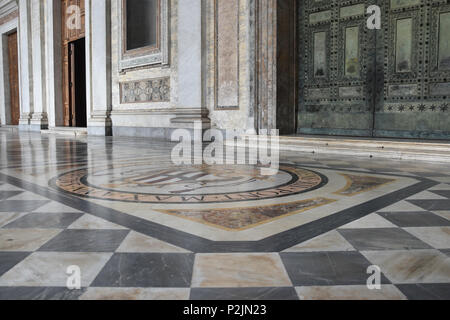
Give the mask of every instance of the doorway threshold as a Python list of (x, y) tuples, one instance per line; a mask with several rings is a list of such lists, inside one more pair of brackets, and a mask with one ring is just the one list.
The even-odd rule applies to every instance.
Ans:
[[(295, 135), (291, 136), (279, 136), (279, 149), (281, 152), (286, 151), (313, 154), (318, 154), (337, 155), (368, 158), (378, 158), (417, 161), (441, 162), (450, 163), (450, 142), (446, 141), (429, 141), (398, 139), (374, 138), (339, 137), (335, 136), (312, 136)], [(266, 138), (262, 138), (255, 135), (245, 135), (250, 143), (246, 143), (252, 147), (257, 146), (257, 139), (263, 139), (270, 143), (270, 137)], [(238, 146), (245, 146), (243, 139), (238, 141)], [(227, 141), (226, 144), (232, 144), (232, 141)]]
[(41, 133), (44, 134), (64, 135), (69, 136), (87, 136), (88, 133), (87, 128), (67, 127), (53, 127), (46, 130), (42, 130)]

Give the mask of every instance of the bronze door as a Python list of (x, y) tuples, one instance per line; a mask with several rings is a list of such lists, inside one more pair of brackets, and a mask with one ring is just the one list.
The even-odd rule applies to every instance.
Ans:
[(372, 136), (374, 115), (375, 53), (375, 33), (367, 30), (366, 25), (366, 7), (373, 4), (373, 0), (366, 1), (314, 0), (299, 1), (299, 22), (298, 26), (299, 50), (299, 90), (298, 129), (299, 133), (315, 134)]
[(377, 74), (378, 80), (376, 97), (375, 136), (437, 139), (450, 139), (450, 5), (448, 1), (430, 0), (398, 0), (386, 1), (379, 1), (383, 13), (382, 30), (377, 32)]
[[(298, 129), (299, 133), (342, 135), (440, 139), (450, 139), (450, 31), (450, 4), (444, 0), (374, 0), (368, 1), (309, 0), (302, 1), (298, 12), (299, 20), (299, 92)], [(381, 30), (371, 30), (367, 28), (367, 6), (375, 4), (381, 8)]]

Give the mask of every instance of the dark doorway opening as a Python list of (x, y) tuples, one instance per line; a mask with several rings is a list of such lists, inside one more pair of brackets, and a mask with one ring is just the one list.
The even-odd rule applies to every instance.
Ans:
[(281, 135), (290, 135), (296, 133), (297, 125), (297, 61), (297, 21), (297, 1), (293, 0), (277, 0), (277, 69), (277, 86), (276, 90), (277, 94), (277, 104), (276, 125)]
[(69, 64), (69, 113), (70, 117), (69, 124), (70, 127), (87, 127), (87, 116), (86, 109), (87, 105), (86, 100), (86, 71), (85, 38), (82, 38), (78, 40), (70, 42), (68, 46)]

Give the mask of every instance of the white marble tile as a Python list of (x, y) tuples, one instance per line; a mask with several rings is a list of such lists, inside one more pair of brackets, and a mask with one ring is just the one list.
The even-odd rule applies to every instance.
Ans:
[(286, 287), (293, 286), (278, 254), (197, 254), (195, 259), (192, 283), (191, 287), (216, 288), (245, 287)]
[(417, 227), (413, 228), (405, 228), (405, 230), (421, 240), (434, 248), (439, 249), (450, 249), (450, 227)]
[(408, 251), (372, 251), (360, 252), (373, 264), (379, 266), (382, 272), (392, 283), (397, 284), (420, 283), (450, 283), (450, 258), (436, 250), (412, 250)]
[(123, 230), (128, 228), (126, 228), (121, 226), (107, 221), (89, 214), (85, 214), (68, 227), (68, 229), (77, 229), (100, 230)]
[(21, 217), (22, 217), (28, 213), (10, 213), (6, 212), (0, 214), (0, 228), (5, 226)]
[(149, 300), (189, 300), (190, 289), (180, 288), (88, 288), (86, 292), (80, 297), (80, 300)]
[(331, 251), (355, 251), (352, 245), (343, 237), (336, 231), (332, 231), (330, 232), (312, 239), (285, 250), (285, 252), (308, 252)]
[(450, 184), (441, 184), (437, 185), (427, 190), (450, 190)]
[(31, 200), (48, 200), (48, 199), (39, 195), (29, 192), (25, 192), (23, 193), (18, 195), (7, 199), (10, 200), (20, 200), (24, 201)]
[(0, 185), (0, 191), (23, 191), (25, 190), (16, 187), (12, 185), (6, 183), (2, 185)]
[(450, 220), (450, 210), (448, 211), (434, 211), (432, 212), (440, 216), (449, 220)]
[(450, 182), (450, 177), (446, 177), (448, 176), (444, 177), (434, 177), (432, 178), (433, 180), (441, 182), (445, 184), (449, 184)]
[(340, 229), (353, 229), (374, 228), (397, 228), (396, 226), (384, 218), (379, 215), (375, 213), (374, 213), (362, 218), (338, 228)]
[(424, 211), (423, 209), (410, 203), (406, 201), (401, 201), (380, 210), (378, 211), (383, 212), (400, 212), (411, 211), (413, 212)]
[(83, 212), (54, 201), (51, 202), (35, 210), (37, 212), (47, 212), (54, 213), (52, 212), (61, 213), (72, 213), (70, 212), (78, 213)]
[(81, 273), (81, 284), (83, 288), (89, 286), (113, 254), (109, 253), (56, 253), (38, 252), (31, 255), (2, 276), (0, 279), (0, 286), (22, 286), (27, 287), (36, 286), (59, 287), (66, 287), (69, 275), (67, 273), (68, 267), (72, 266), (76, 266), (80, 267)]
[(419, 193), (408, 198), (407, 200), (437, 200), (448, 199), (444, 197), (428, 191), (424, 191), (424, 192)]
[(159, 240), (151, 237), (146, 236), (136, 232), (131, 232), (125, 239), (117, 250), (117, 252), (143, 253), (173, 253), (190, 252), (181, 248)]
[(48, 241), (54, 237), (63, 230), (57, 229), (0, 229), (0, 251), (21, 252), (30, 252), (34, 251), (38, 249)]
[(321, 286), (297, 287), (296, 290), (300, 300), (406, 300), (406, 297), (393, 285), (382, 285), (380, 289), (371, 290), (366, 286), (356, 286), (352, 285), (350, 286)]

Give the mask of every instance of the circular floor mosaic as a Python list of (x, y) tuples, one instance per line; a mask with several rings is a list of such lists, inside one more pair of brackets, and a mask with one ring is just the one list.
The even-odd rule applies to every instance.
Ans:
[(140, 164), (132, 164), (103, 168), (91, 168), (75, 170), (59, 176), (54, 182), (59, 189), (78, 196), (107, 200), (149, 203), (210, 203), (261, 200), (288, 196), (314, 190), (327, 183), (327, 178), (317, 172), (288, 165), (281, 166), (277, 174), (270, 176), (262, 175), (260, 168), (248, 165), (216, 166), (201, 165), (197, 166), (167, 166)]

